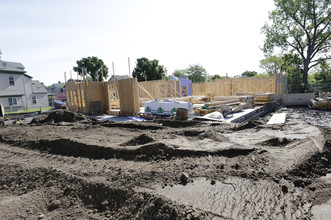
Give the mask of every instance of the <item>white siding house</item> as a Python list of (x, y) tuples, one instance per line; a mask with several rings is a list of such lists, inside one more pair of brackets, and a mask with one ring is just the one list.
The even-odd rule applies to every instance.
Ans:
[(27, 75), (23, 65), (20, 63), (4, 61), (0, 60), (0, 102), (4, 107), (6, 112), (25, 111), (23, 110), (45, 108), (49, 106), (48, 103), (47, 91), (42, 84), (38, 81), (34, 81), (31, 76)]

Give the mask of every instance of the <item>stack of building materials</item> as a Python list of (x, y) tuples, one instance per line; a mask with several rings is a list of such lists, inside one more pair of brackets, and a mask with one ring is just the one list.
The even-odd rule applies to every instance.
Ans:
[(236, 102), (240, 102), (243, 108), (243, 109), (255, 107), (255, 103), (254, 96), (214, 96), (213, 101), (222, 101), (235, 100)]
[(275, 95), (272, 93), (262, 93), (258, 94), (254, 94), (255, 103), (258, 105), (261, 105), (270, 103), (274, 101), (275, 99)]
[(210, 103), (206, 103), (203, 105), (195, 108), (195, 112), (200, 115), (203, 115), (211, 113), (217, 111), (222, 113), (225, 112), (238, 112), (242, 111), (243, 107), (246, 104), (244, 103), (239, 102), (235, 99), (231, 99), (233, 100), (221, 101), (214, 101)]
[(324, 92), (320, 92), (322, 93), (319, 93), (319, 97), (323, 98), (327, 97), (331, 97), (331, 93)]
[(178, 101), (173, 101), (165, 99), (166, 100), (161, 101), (155, 100), (150, 101), (146, 101), (144, 104), (145, 113), (148, 113), (162, 115), (171, 115), (175, 113), (178, 108), (187, 109), (189, 114), (193, 113), (193, 107), (191, 103), (190, 102)]
[(254, 96), (255, 104), (260, 105), (267, 104), (273, 102), (275, 99), (275, 95), (272, 93), (252, 93), (238, 92), (240, 93), (236, 93), (236, 95), (241, 96), (247, 95)]
[(313, 108), (323, 110), (331, 110), (331, 97), (330, 97), (324, 96), (326, 97), (317, 97), (313, 99), (311, 99), (312, 105)]

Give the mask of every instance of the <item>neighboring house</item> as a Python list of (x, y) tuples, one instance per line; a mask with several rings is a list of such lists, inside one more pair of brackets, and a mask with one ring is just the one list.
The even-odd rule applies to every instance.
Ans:
[(24, 111), (30, 109), (36, 109), (49, 107), (48, 102), (47, 95), (47, 91), (40, 82), (36, 80), (32, 80), (32, 77), (26, 74), (25, 67), (21, 63), (4, 61), (0, 60), (0, 101), (3, 105), (6, 112)]
[(52, 106), (53, 106), (53, 104), (54, 100), (63, 101), (61, 102), (66, 102), (65, 84), (65, 83), (58, 82), (58, 83), (53, 84), (47, 89), (48, 91), (48, 95), (49, 105)]
[(55, 95), (62, 92), (65, 92), (65, 83), (57, 82), (59, 83), (52, 84), (48, 89), (49, 94), (51, 94)]

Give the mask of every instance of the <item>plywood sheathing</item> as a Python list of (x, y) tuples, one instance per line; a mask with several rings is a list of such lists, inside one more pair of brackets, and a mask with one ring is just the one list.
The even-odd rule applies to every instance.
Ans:
[(233, 96), (239, 94), (262, 93), (273, 93), (278, 95), (286, 93), (287, 83), (287, 77), (278, 74), (274, 77), (258, 79), (256, 78), (246, 78), (224, 79), (216, 80), (216, 81), (197, 83), (192, 83), (192, 95), (195, 96), (199, 94), (206, 93), (212, 93), (213, 96)]
[(173, 97), (180, 97), (181, 95), (181, 85), (180, 80), (173, 80), (169, 81), (165, 80), (153, 80), (155, 81), (151, 81), (139, 82), (139, 87), (141, 88), (139, 92), (139, 97), (142, 98), (149, 98), (153, 97), (155, 99), (161, 99)]
[(130, 78), (126, 79), (118, 80), (119, 95), (120, 103), (120, 108), (121, 112), (139, 112), (139, 94), (138, 83), (136, 78)]
[(101, 102), (103, 111), (106, 112), (112, 107), (112, 103), (118, 99), (117, 85), (112, 82), (88, 82), (90, 83), (70, 81), (72, 82), (66, 82), (65, 88), (66, 86), (67, 103), (68, 109), (72, 111), (78, 111), (87, 114), (91, 114), (91, 105), (90, 107), (91, 102)]

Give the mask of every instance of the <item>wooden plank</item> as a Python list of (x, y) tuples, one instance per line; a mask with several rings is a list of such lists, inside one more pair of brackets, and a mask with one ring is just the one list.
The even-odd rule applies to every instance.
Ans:
[(286, 113), (274, 113), (270, 119), (267, 123), (267, 125), (278, 124), (284, 124), (286, 120)]
[(126, 79), (118, 80), (119, 86), (120, 110), (124, 112), (139, 112), (139, 94), (138, 83), (136, 78), (130, 78)]

